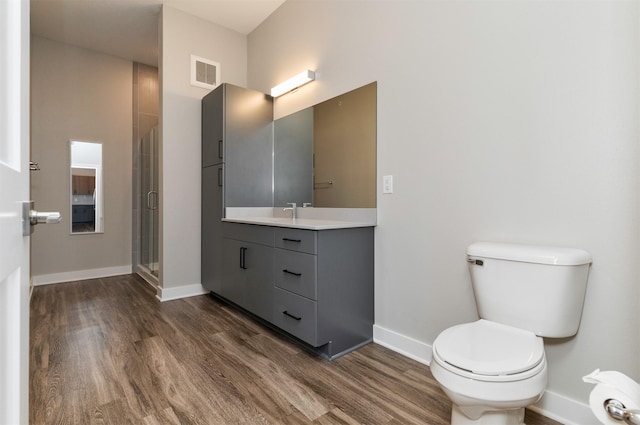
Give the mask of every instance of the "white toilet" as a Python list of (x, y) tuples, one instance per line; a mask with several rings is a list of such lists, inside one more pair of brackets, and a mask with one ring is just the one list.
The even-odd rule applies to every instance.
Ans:
[(469, 245), (467, 252), (467, 259), (480, 320), (454, 326), (443, 331), (433, 342), (431, 372), (453, 403), (451, 425), (524, 425), (524, 408), (540, 399), (547, 385), (547, 366), (542, 337), (570, 337), (577, 332), (582, 311), (591, 256), (585, 251), (576, 249), (484, 242)]

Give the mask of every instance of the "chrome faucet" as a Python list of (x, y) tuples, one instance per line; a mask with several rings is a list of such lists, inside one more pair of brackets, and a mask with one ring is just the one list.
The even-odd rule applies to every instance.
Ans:
[(296, 220), (296, 213), (297, 207), (296, 203), (287, 203), (287, 205), (291, 205), (291, 207), (287, 207), (283, 208), (284, 213), (285, 212), (290, 210), (291, 212), (292, 210), (292, 219)]

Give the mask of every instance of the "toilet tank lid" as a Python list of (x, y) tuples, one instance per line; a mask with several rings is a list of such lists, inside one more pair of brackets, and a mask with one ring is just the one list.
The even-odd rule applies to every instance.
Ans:
[(534, 263), (556, 265), (568, 265), (566, 266), (588, 264), (592, 262), (592, 258), (589, 253), (581, 249), (543, 246), (507, 243), (487, 242), (477, 242), (470, 245), (467, 249), (467, 254), (474, 257), (489, 258)]

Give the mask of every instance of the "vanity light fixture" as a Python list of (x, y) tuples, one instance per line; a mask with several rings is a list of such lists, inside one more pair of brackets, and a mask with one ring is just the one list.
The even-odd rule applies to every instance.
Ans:
[(310, 70), (305, 70), (282, 83), (276, 86), (271, 89), (271, 96), (278, 97), (284, 94), (294, 90), (303, 85), (307, 83), (315, 80), (315, 72)]

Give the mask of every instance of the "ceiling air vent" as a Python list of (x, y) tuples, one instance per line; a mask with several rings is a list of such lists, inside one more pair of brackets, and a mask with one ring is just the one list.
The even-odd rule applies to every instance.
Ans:
[(191, 55), (191, 85), (208, 89), (213, 89), (220, 84), (220, 64), (216, 62), (193, 55)]

